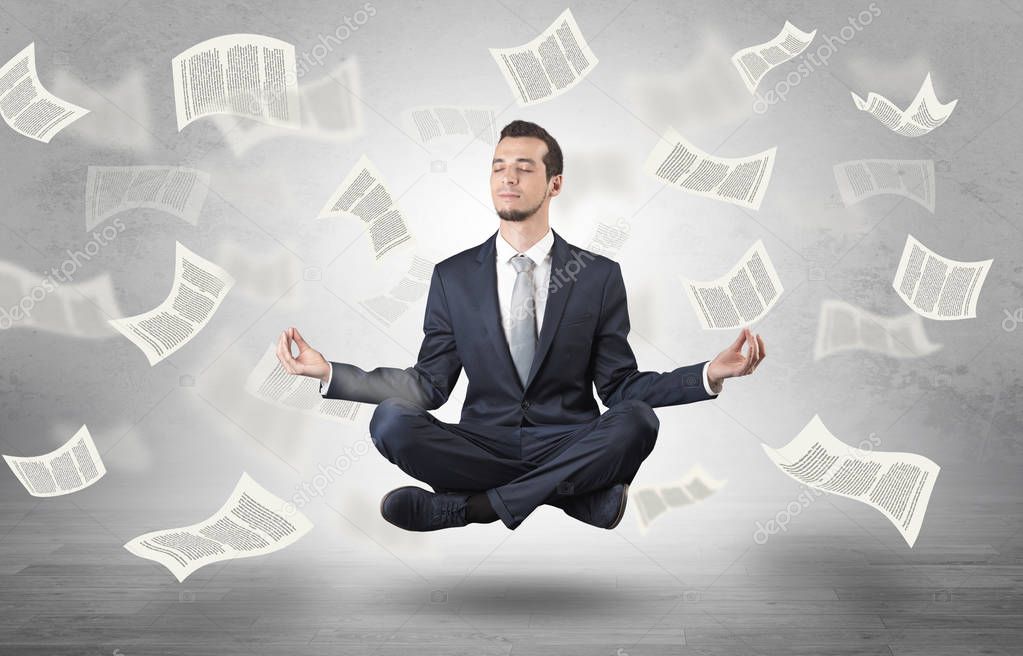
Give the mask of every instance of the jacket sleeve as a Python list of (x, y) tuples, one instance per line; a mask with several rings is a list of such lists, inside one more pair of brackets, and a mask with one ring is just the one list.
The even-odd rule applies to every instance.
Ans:
[(352, 364), (331, 362), (332, 372), (329, 386), (323, 396), (329, 399), (340, 399), (375, 404), (391, 397), (401, 398), (427, 409), (436, 409), (446, 402), (461, 373), (462, 363), (458, 354), (445, 292), (438, 267), (434, 267), (427, 300), (424, 322), (424, 336), (416, 364), (409, 368), (379, 367), (368, 372)]
[(630, 328), (626, 291), (620, 265), (613, 261), (613, 267), (605, 283), (600, 314), (591, 361), (594, 381), (601, 401), (608, 408), (624, 400), (640, 400), (654, 407), (678, 405), (716, 398), (716, 394), (709, 394), (703, 383), (703, 371), (706, 361), (680, 367), (669, 372), (639, 371), (635, 357), (627, 339)]

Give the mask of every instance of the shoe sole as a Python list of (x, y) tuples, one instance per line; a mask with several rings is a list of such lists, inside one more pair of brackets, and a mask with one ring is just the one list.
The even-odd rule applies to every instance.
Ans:
[(382, 497), (379, 508), (380, 515), (389, 523), (403, 530), (409, 531), (409, 529), (394, 522), (387, 518), (387, 517), (384, 513), (384, 505), (387, 499), (392, 495), (403, 490), (412, 489), (422, 489), (415, 486), (404, 486), (390, 491)]
[(615, 519), (607, 529), (610, 530), (616, 528), (624, 516), (628, 498), (629, 488), (629, 484), (624, 484), (624, 490), (623, 488), (622, 498), (618, 512)]

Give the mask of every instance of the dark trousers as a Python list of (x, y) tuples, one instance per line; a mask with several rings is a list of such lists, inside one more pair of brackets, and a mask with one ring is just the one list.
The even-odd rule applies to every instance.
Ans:
[(378, 450), (389, 460), (411, 476), (430, 485), (437, 492), (485, 492), (498, 516), (509, 529), (514, 529), (536, 508), (545, 503), (561, 507), (571, 497), (607, 488), (618, 483), (631, 483), (640, 465), (653, 449), (659, 428), (659, 421), (651, 406), (641, 401), (631, 400), (618, 403), (594, 420), (580, 424), (558, 425), (493, 426), (464, 423), (451, 424), (439, 420), (426, 410), (401, 398), (388, 398), (377, 405), (370, 422), (371, 437)]

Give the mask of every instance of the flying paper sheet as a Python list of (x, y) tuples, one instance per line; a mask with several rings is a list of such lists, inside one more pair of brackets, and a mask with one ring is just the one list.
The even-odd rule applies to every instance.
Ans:
[(302, 81), (298, 88), (299, 102), (300, 129), (283, 131), (274, 126), (226, 115), (215, 115), (211, 119), (224, 135), (225, 139), (235, 156), (242, 156), (252, 148), (269, 140), (283, 136), (305, 138), (323, 142), (340, 142), (350, 140), (360, 135), (363, 129), (363, 119), (358, 61), (355, 55), (349, 57), (325, 75), (311, 82)]
[(773, 147), (760, 153), (742, 158), (727, 158), (714, 156), (701, 151), (670, 127), (645, 160), (644, 170), (657, 179), (670, 184), (690, 193), (731, 203), (754, 210), (759, 209), (770, 179), (777, 148)]
[(15, 327), (34, 328), (58, 334), (84, 338), (105, 338), (117, 335), (107, 321), (121, 314), (110, 274), (105, 273), (77, 282), (61, 282), (71, 278), (65, 275), (75, 262), (68, 258), (61, 266), (54, 267), (53, 274), (43, 277), (12, 264), (0, 261), (0, 331)]
[(167, 567), (179, 582), (183, 582), (188, 576), (203, 566), (220, 561), (263, 555), (278, 551), (296, 542), (313, 528), (311, 522), (293, 507), (272, 494), (256, 483), (247, 473), (243, 473), (230, 497), (216, 513), (205, 521), (185, 527), (154, 531), (137, 537), (125, 544), (124, 548), (137, 556), (155, 561)]
[(415, 255), (408, 271), (399, 283), (392, 288), (387, 294), (360, 301), (360, 304), (373, 314), (376, 318), (389, 326), (409, 309), (410, 304), (419, 299), (427, 292), (432, 275), (434, 263)]
[[(622, 150), (614, 147), (604, 147), (577, 152), (565, 161), (572, 174), (572, 193), (559, 195), (559, 202), (566, 213), (584, 215), (595, 212), (605, 216), (623, 205), (632, 207), (631, 202), (638, 199), (638, 193), (641, 186), (635, 161)], [(582, 204), (587, 210), (575, 209)]]
[(913, 311), (897, 317), (889, 317), (878, 315), (840, 300), (830, 299), (823, 301), (814, 350), (814, 360), (838, 353), (853, 350), (866, 350), (897, 358), (923, 357), (940, 349), (942, 345), (932, 343), (925, 333), (921, 317)]
[(617, 225), (601, 222), (597, 225), (594, 236), (585, 248), (590, 251), (612, 259), (616, 257), (618, 252), (627, 240), (630, 232), (630, 227), (625, 221), (619, 221)]
[(174, 282), (169, 295), (159, 306), (143, 314), (112, 320), (109, 323), (142, 350), (152, 366), (178, 350), (195, 336), (209, 321), (234, 283), (233, 277), (220, 267), (199, 256), (177, 242)]
[(957, 103), (957, 99), (943, 105), (937, 98), (932, 85), (930, 73), (928, 73), (916, 97), (905, 110), (901, 110), (888, 99), (873, 92), (869, 93), (866, 101), (854, 93), (851, 94), (858, 109), (869, 113), (891, 130), (904, 136), (917, 137), (928, 133), (940, 126), (949, 118)]
[(786, 21), (780, 33), (770, 41), (738, 50), (732, 57), (731, 60), (750, 92), (754, 93), (760, 81), (769, 71), (801, 54), (809, 46), (817, 31), (805, 33)]
[(231, 273), (236, 281), (231, 294), (238, 294), (250, 300), (254, 300), (264, 303), (275, 302), (278, 309), (293, 303), (298, 308), (297, 295), (285, 295), (293, 286), (303, 279), (304, 275), (302, 261), (297, 255), (286, 249), (274, 247), (268, 252), (258, 246), (243, 242), (220, 241), (214, 253), (214, 260)]
[(939, 320), (956, 320), (976, 317), (976, 307), (980, 292), (994, 259), (974, 262), (963, 262), (942, 257), (929, 249), (909, 234), (893, 282), (893, 287), (910, 308), (925, 318)]
[(404, 216), (393, 200), (391, 194), (383, 182), (379, 172), (366, 155), (363, 155), (321, 210), (318, 218), (342, 217), (346, 214), (355, 215), (363, 221), (368, 229), (377, 261), (398, 246), (410, 241), (412, 237), (408, 230)]
[[(688, 134), (723, 126), (736, 126), (753, 114), (747, 87), (737, 79), (730, 61), (731, 52), (719, 35), (713, 32), (704, 33), (698, 44), (690, 49), (691, 57), (670, 61), (670, 71), (655, 71), (653, 65), (626, 72), (625, 83), (630, 107), (644, 122), (658, 130), (663, 126), (673, 125)], [(699, 89), (699, 93), (693, 93), (692, 89)]]
[(520, 107), (539, 103), (563, 94), (580, 82), (597, 64), (598, 60), (587, 44), (570, 10), (566, 9), (544, 32), (525, 45), (504, 49), (489, 49), (515, 96)]
[(293, 375), (285, 371), (276, 355), (276, 343), (271, 343), (245, 382), (245, 391), (252, 395), (281, 407), (299, 411), (304, 414), (341, 422), (352, 422), (357, 416), (360, 404), (347, 400), (325, 399), (319, 392), (320, 381), (306, 376)]
[(495, 112), (493, 108), (487, 107), (422, 106), (412, 108), (403, 112), (403, 119), (406, 125), (410, 127), (421, 143), (425, 144), (439, 138), (455, 136), (464, 137), (471, 137), (492, 146), (496, 144), (497, 127), (495, 123)]
[(47, 143), (64, 128), (90, 112), (85, 109), (60, 99), (48, 92), (39, 81), (36, 69), (33, 41), (0, 68), (0, 115), (10, 127), (19, 133), (42, 142)]
[(935, 205), (935, 181), (933, 160), (902, 160), (866, 159), (842, 162), (833, 166), (834, 175), (844, 204), (847, 207), (872, 197), (886, 194), (892, 194), (911, 199), (926, 208), (933, 213)]
[(781, 282), (761, 240), (758, 240), (729, 272), (717, 280), (706, 282), (693, 281), (683, 277), (682, 280), (690, 301), (704, 329), (728, 329), (748, 325), (764, 316), (775, 304), (783, 291)]
[[(52, 88), (56, 96), (77, 98), (98, 109), (90, 114), (89, 120), (76, 127), (75, 136), (83, 142), (104, 150), (129, 150), (136, 156), (150, 153), (156, 140), (153, 132), (157, 129), (152, 122), (151, 104), (156, 101), (148, 96), (146, 75), (141, 68), (125, 72), (117, 78), (110, 77), (109, 82), (101, 85), (90, 79), (91, 87), (69, 72), (59, 69), (54, 72)], [(125, 120), (126, 116), (134, 120)]]
[(205, 172), (190, 168), (152, 165), (116, 167), (88, 166), (86, 189), (86, 231), (90, 230), (115, 214), (131, 209), (140, 208), (156, 209), (173, 215), (192, 225), (197, 225), (199, 214), (210, 186), (210, 176)]
[(777, 449), (762, 445), (769, 458), (786, 474), (798, 482), (811, 488), (861, 501), (878, 510), (894, 524), (911, 548), (914, 544), (920, 531), (931, 493), (940, 467), (928, 458), (916, 454), (896, 452), (878, 452), (850, 447), (833, 436), (816, 414), (796, 437), (784, 447)]
[(254, 119), (273, 125), (295, 128), (299, 127), (299, 102), (295, 53), (293, 45), (271, 37), (252, 34), (231, 34), (206, 40), (184, 51), (171, 61), (178, 131), (199, 118), (215, 114), (225, 114)]
[(51, 452), (40, 456), (30, 457), (3, 456), (9, 466), (30, 494), (37, 497), (52, 497), (73, 493), (90, 486), (105, 475), (106, 470), (99, 453), (86, 426), (84, 424), (66, 444)]
[(644, 486), (629, 492), (637, 509), (637, 517), (642, 533), (646, 532), (653, 521), (670, 510), (702, 501), (725, 485), (726, 480), (716, 481), (698, 465), (694, 465), (679, 481), (670, 484)]

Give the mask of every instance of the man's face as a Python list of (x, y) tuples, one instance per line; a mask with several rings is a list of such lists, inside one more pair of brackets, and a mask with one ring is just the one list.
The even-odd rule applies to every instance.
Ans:
[(543, 158), (548, 149), (543, 140), (533, 137), (506, 137), (500, 140), (496, 148), (492, 165), (491, 184), (492, 199), (498, 215), (501, 219), (511, 221), (522, 221), (535, 214), (548, 200), (560, 192), (561, 175), (554, 176), (548, 183)]

